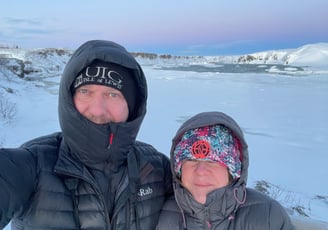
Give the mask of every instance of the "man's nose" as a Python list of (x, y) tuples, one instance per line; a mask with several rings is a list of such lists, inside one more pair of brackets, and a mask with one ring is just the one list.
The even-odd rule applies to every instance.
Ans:
[(103, 116), (101, 115), (105, 114), (106, 108), (106, 100), (100, 95), (96, 95), (93, 99), (89, 106), (90, 113), (91, 113), (95, 116)]

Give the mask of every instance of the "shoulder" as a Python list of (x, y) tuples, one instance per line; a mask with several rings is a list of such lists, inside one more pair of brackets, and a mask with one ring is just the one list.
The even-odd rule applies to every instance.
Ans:
[(284, 209), (283, 208), (283, 206), (276, 200), (267, 195), (256, 190), (251, 188), (247, 188), (247, 198), (245, 204), (246, 205), (253, 206), (251, 205), (260, 206), (267, 206), (270, 208)]
[(279, 202), (265, 194), (260, 192), (256, 190), (251, 188), (247, 188), (246, 202), (242, 205), (241, 204), (241, 208), (249, 207), (248, 208), (254, 207), (257, 208), (266, 209), (269, 211), (272, 209), (283, 209), (282, 205)]
[[(246, 202), (240, 206), (238, 213), (239, 217), (243, 220), (243, 216), (248, 219), (250, 223), (255, 223), (258, 225), (269, 226), (269, 229), (293, 229), (290, 218), (287, 213), (285, 208), (277, 201), (268, 196), (267, 195), (253, 189), (247, 188), (247, 195)], [(254, 222), (250, 220), (255, 220)]]
[(246, 204), (252, 205), (255, 204), (267, 204), (271, 202), (272, 200), (272, 198), (267, 195), (256, 190), (251, 188), (247, 188), (247, 200)]
[(158, 194), (165, 194), (165, 196), (171, 195), (173, 193), (172, 182), (172, 177), (170, 167), (170, 162), (168, 157), (162, 153), (158, 152), (154, 147), (148, 144), (141, 142), (137, 142), (134, 147), (137, 162), (139, 169), (139, 175), (143, 184), (148, 183), (153, 184), (150, 186), (156, 186)]
[(44, 161), (46, 162), (52, 159), (51, 162), (54, 162), (57, 158), (61, 141), (62, 139), (62, 134), (58, 132), (52, 134), (43, 136), (36, 138), (24, 143), (21, 147), (28, 151), (37, 158), (39, 163), (43, 162)]
[(143, 142), (137, 141), (134, 147), (138, 156), (141, 158), (145, 158), (149, 161), (158, 161), (162, 162), (169, 163), (169, 159), (168, 156), (158, 151), (156, 148), (149, 144)]
[(39, 137), (28, 141), (23, 144), (20, 147), (16, 148), (4, 148), (0, 149), (2, 154), (5, 154), (11, 156), (9, 157), (14, 157), (19, 154), (19, 158), (23, 159), (24, 157), (25, 156), (30, 157), (39, 155), (40, 152), (45, 152), (41, 150), (49, 150), (46, 152), (49, 152), (51, 148), (55, 148), (57, 149), (60, 144), (62, 138), (61, 137), (61, 133), (55, 133), (53, 134)]
[(174, 195), (173, 195), (169, 197), (164, 204), (162, 208), (162, 213), (165, 212), (180, 213), (180, 211), (175, 199)]
[(55, 133), (35, 138), (24, 143), (21, 147), (26, 148), (34, 148), (44, 146), (58, 146), (62, 138), (62, 134), (59, 132), (57, 132)]
[(170, 196), (166, 201), (162, 208), (158, 223), (156, 230), (168, 229), (172, 230), (177, 229), (183, 229), (181, 228), (180, 228), (182, 223), (183, 223), (182, 215), (176, 202), (174, 196)]

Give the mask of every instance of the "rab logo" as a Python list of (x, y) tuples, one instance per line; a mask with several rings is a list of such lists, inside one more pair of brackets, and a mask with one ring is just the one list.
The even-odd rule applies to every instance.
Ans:
[(143, 189), (145, 188), (140, 188), (139, 193), (138, 191), (138, 196), (142, 197), (148, 195), (152, 194), (153, 192), (152, 187), (151, 189), (148, 185), (148, 188)]
[(203, 159), (207, 157), (207, 156), (210, 152), (210, 145), (208, 141), (204, 140), (199, 140), (194, 143), (193, 144), (191, 148), (192, 155), (197, 159)]

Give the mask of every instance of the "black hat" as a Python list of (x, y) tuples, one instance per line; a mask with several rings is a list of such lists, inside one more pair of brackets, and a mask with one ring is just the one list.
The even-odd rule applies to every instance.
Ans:
[(81, 71), (76, 78), (72, 86), (74, 92), (78, 87), (89, 84), (95, 84), (102, 85), (114, 88), (122, 92), (127, 102), (129, 110), (129, 120), (134, 115), (136, 106), (137, 98), (137, 94), (136, 83), (132, 71), (122, 66), (112, 63), (95, 60)]

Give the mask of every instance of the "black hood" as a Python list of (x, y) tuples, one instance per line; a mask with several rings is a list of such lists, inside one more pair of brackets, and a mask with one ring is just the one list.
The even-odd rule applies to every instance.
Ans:
[[(123, 47), (111, 41), (95, 40), (86, 42), (75, 51), (65, 67), (60, 83), (58, 108), (60, 125), (63, 133), (64, 141), (71, 153), (83, 163), (90, 167), (96, 168), (103, 167), (103, 165), (113, 162), (118, 166), (125, 161), (128, 153), (135, 141), (143, 119), (146, 113), (147, 87), (145, 76), (140, 66), (129, 52)], [(137, 96), (136, 101), (138, 106), (132, 119), (127, 122), (117, 123), (110, 123), (101, 125), (93, 123), (80, 114), (76, 109), (73, 102), (73, 96), (71, 92), (71, 87), (78, 73), (96, 59), (101, 61), (113, 63), (124, 67), (130, 69), (137, 85)], [(111, 137), (112, 144), (108, 144)]]

